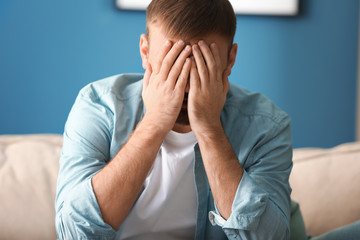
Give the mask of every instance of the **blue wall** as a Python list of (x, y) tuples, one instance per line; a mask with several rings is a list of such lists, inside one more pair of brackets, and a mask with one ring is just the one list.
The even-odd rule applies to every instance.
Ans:
[[(0, 0), (0, 134), (49, 133), (62, 133), (67, 116), (79, 90), (89, 82), (118, 73), (142, 71), (138, 48), (139, 35), (145, 31), (145, 12), (123, 11), (116, 9), (114, 0), (89, 1), (9, 0)], [(238, 57), (230, 80), (254, 91), (261, 91), (292, 116), (295, 147), (311, 146), (328, 147), (355, 139), (357, 56), (359, 5), (359, 0), (300, 0), (300, 14), (295, 17), (251, 16), (238, 16), (238, 27), (235, 40), (239, 45)]]

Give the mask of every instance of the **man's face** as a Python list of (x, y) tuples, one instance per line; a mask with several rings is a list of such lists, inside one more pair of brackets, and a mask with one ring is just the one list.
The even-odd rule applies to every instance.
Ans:
[[(164, 45), (167, 39), (174, 43), (175, 43), (179, 40), (183, 40), (187, 45), (191, 45), (197, 44), (200, 40), (204, 40), (209, 46), (212, 43), (216, 43), (220, 53), (221, 63), (222, 68), (224, 73), (225, 70), (228, 76), (230, 75), (232, 67), (235, 61), (236, 54), (237, 48), (236, 44), (229, 46), (229, 40), (225, 37), (219, 34), (210, 34), (200, 37), (192, 39), (186, 39), (178, 37), (170, 37), (165, 31), (162, 27), (161, 23), (152, 23), (148, 25), (149, 36), (142, 35), (140, 41), (140, 52), (142, 57), (142, 61), (144, 69), (146, 68), (146, 64), (151, 64), (152, 69), (159, 68), (161, 63), (158, 62), (158, 56)], [(176, 124), (189, 125), (189, 121), (187, 113), (187, 94), (189, 91), (190, 87), (189, 80), (185, 92), (185, 96), (181, 111), (178, 118)]]

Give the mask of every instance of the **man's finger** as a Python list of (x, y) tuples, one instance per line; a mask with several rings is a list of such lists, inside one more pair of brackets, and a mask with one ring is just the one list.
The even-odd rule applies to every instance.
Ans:
[(184, 47), (185, 45), (184, 41), (180, 40), (176, 43), (174, 43), (172, 47), (163, 60), (161, 65), (160, 72), (163, 76), (165, 81), (167, 79), (169, 72), (172, 67), (173, 66), (176, 59), (177, 58)]
[(190, 92), (192, 88), (193, 90), (197, 89), (201, 87), (199, 77), (198, 72), (194, 58), (192, 58), (190, 74)]
[(200, 40), (198, 44), (202, 54), (205, 60), (207, 68), (208, 69), (210, 74), (211, 74), (215, 73), (216, 69), (216, 62), (214, 58), (213, 54), (209, 47), (204, 40)]
[(162, 65), (162, 63), (164, 59), (170, 50), (172, 45), (171, 41), (167, 40), (166, 40), (156, 59), (156, 61), (154, 65), (154, 71), (157, 75), (159, 73)]
[(193, 54), (195, 61), (197, 69), (200, 79), (200, 81), (208, 81), (209, 76), (208, 73), (208, 69), (205, 63), (203, 56), (199, 47), (196, 43), (194, 46), (193, 44)]
[(189, 77), (191, 66), (192, 62), (190, 58), (186, 58), (185, 63), (184, 63), (180, 74), (177, 81), (176, 82), (176, 87), (183, 93), (187, 84)]
[(215, 61), (216, 69), (217, 73), (217, 79), (224, 79), (222, 78), (223, 74), (223, 70), (221, 64), (221, 59), (219, 49), (216, 43), (212, 43), (210, 46), (213, 57)]
[[(169, 73), (168, 76), (168, 84), (170, 84), (173, 86), (175, 86), (176, 82), (184, 68), (185, 61), (186, 61), (191, 52), (191, 48), (189, 45), (185, 47), (185, 48), (180, 54), (175, 61), (175, 62), (171, 68)], [(191, 66), (190, 64), (189, 67)], [(189, 69), (190, 71), (190, 68)]]

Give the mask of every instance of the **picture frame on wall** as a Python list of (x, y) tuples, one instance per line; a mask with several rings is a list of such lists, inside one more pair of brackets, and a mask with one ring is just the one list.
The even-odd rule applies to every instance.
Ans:
[[(298, 0), (229, 0), (233, 6), (234, 10), (236, 14), (246, 14), (267, 15), (287, 15), (289, 16), (298, 14)], [(120, 9), (137, 10), (145, 10), (148, 5), (152, 0), (116, 0), (116, 4)]]

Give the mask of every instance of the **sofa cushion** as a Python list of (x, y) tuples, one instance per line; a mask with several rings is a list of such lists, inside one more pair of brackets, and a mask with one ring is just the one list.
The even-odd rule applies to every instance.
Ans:
[(294, 164), (293, 170), (290, 177), (290, 183), (293, 189), (291, 197), (299, 203), (304, 220), (307, 232), (314, 236), (345, 225), (360, 219), (360, 142), (346, 143), (330, 149), (319, 149), (311, 148), (295, 149), (293, 158)]
[[(62, 141), (62, 135), (0, 135), (0, 234), (0, 239), (56, 239), (54, 220), (55, 216), (54, 203), (56, 191), (56, 182), (58, 170), (58, 160), (60, 156)], [(307, 232), (315, 236), (360, 219), (360, 142), (344, 144), (331, 149), (314, 149), (306, 148), (294, 150), (294, 167), (290, 177), (290, 183), (293, 189), (292, 198), (299, 203), (304, 219)]]
[(54, 222), (55, 216), (54, 204), (56, 189), (56, 182), (58, 170), (58, 161), (60, 154), (62, 142), (62, 135), (28, 135), (8, 136), (4, 135), (0, 137), (0, 180), (1, 184), (0, 193), (0, 239), (56, 239), (56, 235)]

